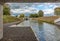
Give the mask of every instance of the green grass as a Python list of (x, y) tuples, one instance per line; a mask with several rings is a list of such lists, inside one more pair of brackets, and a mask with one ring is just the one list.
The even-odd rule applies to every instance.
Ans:
[(52, 16), (48, 17), (45, 17), (33, 18), (33, 20), (37, 20), (41, 22), (45, 22), (49, 23), (54, 24), (54, 20), (58, 19), (60, 16)]
[(12, 23), (10, 22), (20, 21), (21, 19), (8, 15), (3, 15), (3, 23)]

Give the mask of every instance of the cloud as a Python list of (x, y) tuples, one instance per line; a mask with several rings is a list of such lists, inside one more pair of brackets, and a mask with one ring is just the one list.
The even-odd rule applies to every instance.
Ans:
[(16, 3), (14, 4), (10, 4), (11, 8), (10, 6), (11, 10), (9, 10), (13, 13), (20, 13), (18, 14), (23, 13), (36, 13), (40, 10), (43, 10), (44, 12), (44, 14), (50, 14), (54, 12), (54, 8), (59, 7), (60, 7), (60, 3), (17, 3), (19, 4)]
[(44, 10), (44, 14), (50, 14), (54, 12), (54, 10), (50, 9), (44, 9), (43, 12)]
[(39, 11), (34, 8), (31, 7), (26, 9), (20, 9), (22, 8), (18, 9), (11, 9), (10, 11), (14, 13), (37, 13)]

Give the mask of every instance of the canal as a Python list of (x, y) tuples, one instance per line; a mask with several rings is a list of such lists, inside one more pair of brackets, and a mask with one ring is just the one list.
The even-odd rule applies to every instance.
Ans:
[(18, 26), (31, 26), (32, 29), (36, 36), (38, 40), (39, 41), (60, 41), (60, 27), (55, 25), (43, 22), (39, 22), (35, 20), (27, 20), (17, 25)]

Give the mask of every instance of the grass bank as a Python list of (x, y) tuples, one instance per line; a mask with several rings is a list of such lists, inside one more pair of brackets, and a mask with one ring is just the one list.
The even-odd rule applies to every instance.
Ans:
[(32, 18), (33, 20), (37, 20), (41, 22), (45, 22), (49, 23), (54, 24), (54, 20), (58, 19), (60, 16), (51, 16), (49, 17), (42, 17), (36, 18)]
[(8, 15), (3, 15), (3, 23), (9, 23), (19, 21), (23, 20), (21, 19), (23, 18), (18, 18)]

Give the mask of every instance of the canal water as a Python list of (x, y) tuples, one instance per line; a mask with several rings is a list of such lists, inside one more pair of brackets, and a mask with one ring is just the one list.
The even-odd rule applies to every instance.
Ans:
[(31, 26), (32, 29), (36, 36), (38, 40), (39, 41), (60, 41), (60, 27), (55, 25), (50, 24), (43, 22), (39, 22), (35, 20), (29, 20), (25, 21), (17, 25), (18, 26)]

